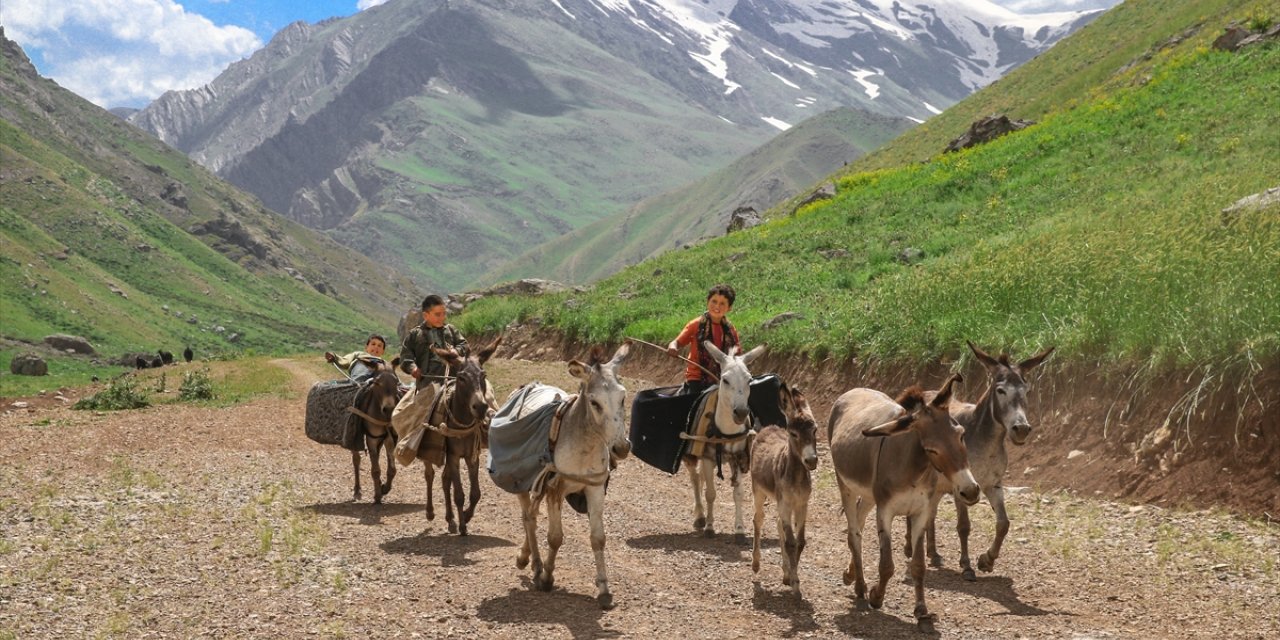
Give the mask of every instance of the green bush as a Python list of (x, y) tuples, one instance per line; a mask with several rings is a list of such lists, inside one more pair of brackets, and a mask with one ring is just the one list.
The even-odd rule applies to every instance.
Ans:
[(179, 399), (184, 401), (210, 400), (215, 398), (212, 381), (207, 367), (202, 369), (189, 371), (183, 374), (183, 380), (179, 392)]
[(73, 409), (86, 410), (124, 410), (148, 407), (150, 403), (145, 394), (135, 388), (134, 376), (124, 375), (112, 381), (107, 389), (87, 398), (82, 399), (73, 405)]

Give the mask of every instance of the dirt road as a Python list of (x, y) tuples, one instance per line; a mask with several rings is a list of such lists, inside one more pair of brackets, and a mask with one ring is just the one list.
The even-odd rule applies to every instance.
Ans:
[[(716, 511), (721, 534), (708, 539), (692, 531), (690, 490), (685, 476), (669, 477), (632, 458), (622, 463), (612, 482), (606, 507), (607, 555), (617, 609), (602, 612), (596, 605), (585, 517), (569, 512), (553, 593), (533, 592), (527, 572), (513, 566), (521, 531), (515, 499), (482, 477), (483, 497), (469, 537), (447, 535), (442, 517), (426, 522), (421, 462), (401, 470), (387, 504), (352, 503), (350, 456), (338, 447), (314, 444), (303, 435), (303, 393), (324, 371), (308, 363), (272, 361), (294, 373), (294, 394), (221, 409), (174, 404), (127, 412), (94, 413), (53, 406), (6, 411), (0, 420), (0, 637), (249, 637), (600, 638), (920, 637), (911, 615), (911, 588), (895, 576), (882, 611), (858, 603), (840, 578), (849, 558), (831, 468), (824, 446), (810, 512), (809, 545), (801, 562), (802, 598), (782, 586), (773, 524), (766, 522), (765, 561), (758, 576), (750, 570), (750, 543), (733, 542), (731, 490), (723, 480)], [(1099, 501), (1067, 494), (1018, 490), (1009, 498), (1013, 527), (995, 571), (970, 584), (960, 579), (949, 500), (939, 515), (940, 546), (949, 566), (926, 574), (926, 593), (942, 638), (1280, 637), (1280, 527), (1219, 513), (1183, 512)], [(502, 398), (512, 387), (534, 379), (569, 387), (563, 365), (496, 359), (488, 368)], [(988, 508), (974, 508), (974, 549), (985, 550), (994, 529)], [(868, 570), (875, 575), (876, 537), (867, 523)], [(648, 383), (627, 379), (632, 392)]]

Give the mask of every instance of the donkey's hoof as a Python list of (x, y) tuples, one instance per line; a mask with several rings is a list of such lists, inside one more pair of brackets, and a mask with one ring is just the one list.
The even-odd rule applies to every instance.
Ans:
[(468, 531), (465, 523), (459, 526), (458, 535), (463, 536), (468, 536)]
[(378, 505), (382, 504), (382, 495), (376, 493), (373, 499), (373, 504)]
[(882, 607), (885, 593), (880, 589), (879, 585), (871, 588), (868, 600), (872, 608), (879, 609)]
[(936, 629), (934, 625), (932, 616), (928, 616), (923, 618), (919, 618), (917, 621), (917, 625), (919, 632), (930, 635), (936, 635)]
[(602, 610), (612, 610), (615, 606), (611, 593), (605, 592), (598, 595), (596, 599), (599, 605)]
[(713, 527), (709, 526), (705, 528), (704, 527), (703, 532), (704, 536), (709, 538), (715, 536), (715, 531)]
[(525, 569), (528, 565), (530, 560), (529, 556), (523, 556), (517, 555), (516, 561), (516, 565), (517, 569), (521, 570)]
[[(842, 576), (843, 585), (847, 586), (853, 583), (854, 579), (854, 574), (850, 571), (846, 570)], [(859, 592), (858, 597), (862, 597), (864, 595)]]
[(745, 533), (734, 533), (734, 542), (740, 544), (745, 544), (747, 540)]
[(427, 521), (433, 521), (435, 516), (434, 512), (432, 509), (428, 508), (425, 513)]
[(547, 592), (551, 591), (554, 586), (554, 579), (550, 574), (540, 573), (535, 577), (534, 584), (535, 588), (541, 591)]
[(983, 553), (978, 560), (978, 569), (983, 572), (991, 572), (994, 568), (994, 561), (987, 553)]
[(929, 564), (936, 568), (941, 568), (944, 563), (943, 558), (938, 554), (934, 554), (929, 557)]
[(391, 489), (391, 485), (392, 484), (388, 483), (381, 486), (381, 492), (384, 496), (390, 493)]
[(976, 581), (976, 574), (972, 568), (963, 568), (961, 575), (964, 580), (972, 582)]
[(693, 527), (696, 531), (702, 531), (706, 526), (706, 521), (705, 517), (699, 517), (694, 520)]

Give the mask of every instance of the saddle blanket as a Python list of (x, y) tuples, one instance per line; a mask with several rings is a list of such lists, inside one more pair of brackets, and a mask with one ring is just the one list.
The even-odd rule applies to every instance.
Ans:
[(551, 462), (550, 435), (554, 415), (569, 394), (559, 388), (537, 382), (531, 382), (513, 392), (494, 416), (490, 425), (488, 470), (493, 483), (509, 493), (524, 493), (532, 490), (536, 480), (547, 464)]

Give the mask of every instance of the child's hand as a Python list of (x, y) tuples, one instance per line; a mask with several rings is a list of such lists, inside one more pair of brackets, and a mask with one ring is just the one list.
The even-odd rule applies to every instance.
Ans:
[(672, 345), (669, 345), (666, 351), (667, 355), (674, 357), (678, 356), (679, 351), (677, 347)]

